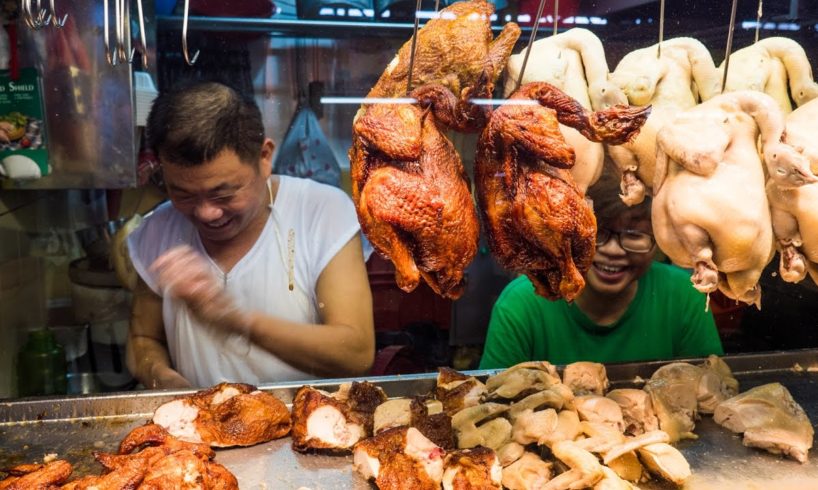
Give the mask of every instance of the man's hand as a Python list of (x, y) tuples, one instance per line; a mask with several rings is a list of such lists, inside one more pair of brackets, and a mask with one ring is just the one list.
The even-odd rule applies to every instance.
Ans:
[(188, 388), (192, 387), (191, 383), (178, 372), (167, 366), (156, 365), (151, 371), (151, 386), (146, 386), (147, 389), (159, 389)]
[(242, 333), (247, 327), (247, 321), (244, 314), (239, 310), (232, 299), (225, 291), (206, 259), (187, 245), (182, 245), (171, 249), (161, 256), (151, 265), (150, 270), (157, 275), (159, 288), (167, 294), (184, 302), (194, 317), (202, 323)]

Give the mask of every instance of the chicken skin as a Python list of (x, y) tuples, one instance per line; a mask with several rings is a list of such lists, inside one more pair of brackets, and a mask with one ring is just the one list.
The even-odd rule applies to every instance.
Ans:
[(193, 489), (200, 490), (238, 490), (238, 483), (234, 475), (221, 465), (217, 463), (203, 459), (190, 451), (183, 450), (164, 457), (151, 466), (138, 489), (143, 490)]
[(45, 490), (53, 488), (67, 480), (73, 470), (72, 464), (64, 460), (57, 460), (46, 464), (28, 464), (20, 465), (10, 469), (1, 471), (7, 473), (6, 479), (0, 480), (0, 490)]
[(559, 129), (559, 123), (575, 128), (589, 140), (620, 145), (635, 136), (651, 109), (616, 106), (593, 114), (552, 85), (540, 81), (522, 86), (509, 100), (521, 103), (504, 105), (494, 112), (478, 143), (476, 162), (476, 180), (480, 210), (494, 255), (503, 267), (526, 274), (534, 284), (537, 294), (552, 300), (563, 298), (571, 302), (585, 286), (583, 275), (589, 268), (595, 251), (596, 221), (591, 207), (575, 184), (570, 172), (575, 160), (574, 150), (565, 141)]
[[(426, 110), (413, 105), (397, 104), (380, 104), (371, 106), (354, 124), (353, 146), (350, 152), (353, 186), (352, 192), (362, 230), (380, 253), (391, 259), (396, 268), (396, 280), (399, 287), (408, 292), (414, 290), (422, 277), (437, 294), (454, 300), (462, 295), (464, 287), (463, 272), (477, 252), (479, 229), (478, 219), (471, 195), (469, 180), (454, 146), (443, 133), (445, 127), (467, 130), (481, 128), (485, 122), (485, 111), (456, 98), (451, 92), (439, 85), (427, 85), (415, 90), (412, 94)], [(481, 93), (490, 94), (491, 85), (485, 76)]]
[[(457, 95), (467, 88), (475, 85), (485, 69), (497, 76), (501, 73), (520, 34), (520, 28), (513, 22), (506, 23), (497, 38), (493, 40), (490, 17), (494, 12), (494, 5), (484, 0), (468, 0), (454, 3), (442, 10), (438, 16), (430, 20), (418, 31), (412, 75), (413, 86), (418, 87), (428, 84), (441, 84)], [(411, 45), (411, 38), (400, 49), (369, 93), (367, 97), (403, 97), (407, 91)]]
[(306, 452), (312, 450), (321, 450), (333, 452), (345, 452), (351, 449), (353, 445), (368, 435), (365, 427), (367, 422), (344, 401), (338, 399), (327, 393), (308, 386), (302, 386), (296, 393), (293, 401), (292, 410), (293, 425), (292, 432), (292, 446), (295, 451)]
[(172, 401), (161, 406), (154, 413), (153, 421), (167, 429), (173, 435), (183, 440), (194, 442), (203, 442), (216, 447), (249, 446), (286, 436), (289, 432), (291, 424), (290, 414), (285, 404), (270, 394), (258, 390), (252, 385), (233, 383), (222, 383), (206, 390), (200, 391), (189, 397)]
[(440, 489), (444, 471), (444, 461), (445, 451), (421, 434), (417, 429), (410, 427), (396, 427), (382, 432), (375, 436), (360, 442), (354, 447), (353, 466), (366, 479), (374, 479), (377, 488), (384, 490), (399, 490), (403, 489), (428, 490)]

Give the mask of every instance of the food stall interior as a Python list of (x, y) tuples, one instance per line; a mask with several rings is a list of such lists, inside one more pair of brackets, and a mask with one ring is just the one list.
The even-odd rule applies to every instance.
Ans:
[[(12, 139), (2, 124), (14, 125), (0, 114), (0, 152), (15, 152), (39, 140), (39, 123), (47, 128), (42, 145), (48, 162), (34, 177), (0, 158), (0, 470), (55, 454), (71, 461), (78, 476), (98, 471), (90, 452), (114, 449), (130, 430), (147, 422), (158, 406), (184, 393), (146, 390), (128, 373), (124, 358), (131, 294), (120, 269), (124, 232), (166, 198), (155, 160), (144, 148), (144, 117), (155, 92), (189, 79), (223, 80), (254, 95), (261, 108), (265, 126), (283, 160), (274, 171), (330, 183), (352, 194), (349, 148), (354, 144), (353, 122), (363, 101), (403, 44), (454, 1), (368, 0), (225, 0), (65, 2), (23, 2), (2, 10), (9, 56), (0, 76), (29, 66), (38, 69), (43, 119), (23, 122), (27, 136)], [(786, 116), (818, 95), (810, 64), (818, 62), (818, 3), (805, 0), (728, 1), (582, 0), (496, 0), (490, 28), (497, 37), (510, 22), (522, 28), (508, 66), (494, 86), (493, 99), (506, 99), (521, 82), (566, 80), (579, 72), (589, 105), (595, 104), (590, 78), (601, 71), (605, 83), (641, 70), (654, 76), (653, 87), (678, 87), (677, 72), (635, 51), (686, 49), (693, 60), (700, 45), (715, 67), (713, 87), (693, 86), (697, 63), (686, 63), (686, 95), (702, 102), (721, 93), (742, 90), (766, 92)], [(395, 265), (366, 242), (367, 270), (372, 291), (377, 347), (370, 380), (392, 398), (434, 393), (437, 369), (477, 370), (493, 304), (517, 273), (495, 255), (485, 230), (481, 230), (472, 259), (463, 268), (463, 291), (452, 295), (423, 280), (412, 292), (398, 287)], [(813, 422), (818, 420), (815, 384), (818, 379), (818, 236), (804, 234), (793, 242), (807, 252), (807, 268), (796, 281), (781, 265), (794, 240), (783, 243), (757, 269), (760, 301), (714, 288), (708, 300), (730, 366), (743, 391), (769, 383), (783, 383)], [(818, 488), (818, 467), (812, 461), (803, 464), (742, 446), (740, 439), (705, 416), (697, 425), (698, 438), (676, 444), (694, 469), (688, 488)], [(242, 488), (372, 488), (351, 469), (352, 457), (293, 453), (286, 438), (256, 446), (219, 451), (217, 460), (234, 472)], [(49, 382), (19, 368), (34, 337), (45, 333), (50, 355), (65, 367), (66, 384), (56, 389), (57, 398), (38, 398), (34, 387)], [(671, 358), (648, 362), (607, 365), (612, 387), (638, 387)], [(478, 134), (448, 133), (473, 184)], [(802, 127), (807, 138), (794, 147), (806, 155), (812, 150), (812, 172), (818, 173), (818, 114)], [(302, 382), (261, 387), (290, 405)], [(633, 106), (673, 104), (672, 97), (638, 99), (633, 88), (625, 100)], [(558, 53), (556, 36), (571, 36), (577, 47), (564, 59)], [(733, 186), (719, 198), (754, 206), (751, 199)], [(284, 163), (292, 154), (321, 154), (319, 164), (302, 157), (300, 167)], [(313, 386), (336, 392), (344, 379), (313, 382)], [(592, 37), (601, 41), (603, 57), (580, 58), (595, 47)], [(649, 188), (656, 174), (629, 170)], [(679, 263), (676, 252), (661, 250), (660, 261)], [(672, 484), (653, 480), (640, 488), (677, 488)], [(584, 192), (594, 177), (573, 176)], [(818, 199), (805, 214), (818, 223)], [(483, 382), (495, 371), (473, 371)], [(722, 224), (729, 238), (732, 218), (726, 216)], [(63, 26), (56, 25), (63, 11), (69, 16)]]

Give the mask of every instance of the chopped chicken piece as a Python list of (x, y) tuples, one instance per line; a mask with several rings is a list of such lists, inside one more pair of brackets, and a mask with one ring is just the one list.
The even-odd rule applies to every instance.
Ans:
[(607, 377), (605, 365), (599, 363), (582, 361), (584, 362), (576, 362), (566, 365), (563, 372), (563, 383), (569, 387), (575, 395), (585, 395), (589, 394), (604, 395), (609, 386), (609, 382)]
[(73, 471), (73, 467), (68, 461), (62, 460), (57, 460), (44, 464), (23, 464), (7, 470), (2, 470), (9, 474), (4, 479), (0, 481), (0, 489), (5, 490), (15, 490), (46, 489), (65, 482)]
[(639, 488), (622, 478), (615, 471), (610, 468), (603, 466), (602, 468), (604, 476), (593, 488), (593, 490), (637, 490)]
[(659, 422), (659, 428), (669, 434), (672, 443), (684, 438), (696, 438), (692, 431), (695, 427), (695, 420), (698, 415), (698, 387), (703, 372), (701, 368), (685, 363), (678, 362), (665, 365), (658, 369), (646, 384), (645, 389), (651, 396), (652, 405)]
[(536, 454), (529, 452), (525, 452), (519, 459), (502, 470), (502, 485), (509, 490), (530, 490), (541, 489), (551, 479), (552, 473), (553, 463), (544, 461)]
[(89, 475), (70, 482), (59, 488), (63, 490), (115, 490), (136, 488), (143, 480), (153, 459), (141, 453), (154, 453), (157, 461), (165, 456), (164, 452), (157, 448), (148, 448), (135, 455), (105, 455), (116, 459), (118, 466), (110, 472), (99, 476)]
[(290, 414), (285, 404), (269, 393), (257, 390), (255, 386), (238, 383), (222, 383), (206, 390), (199, 391), (190, 396), (172, 401), (162, 405), (154, 412), (153, 422), (166, 428), (171, 434), (180, 439), (191, 442), (204, 442), (216, 447), (249, 446), (286, 436), (289, 432), (291, 425)]
[(738, 394), (739, 390), (739, 384), (733, 375), (728, 365), (720, 358), (714, 355), (710, 355), (701, 366), (704, 372), (699, 384), (697, 393), (698, 403), (698, 409), (700, 413), (712, 414), (718, 404)]
[(239, 490), (238, 483), (234, 475), (222, 465), (211, 461), (204, 460), (190, 451), (184, 450), (166, 456), (158, 461), (149, 468), (139, 488), (141, 490), (156, 490), (192, 488), (204, 490)]
[(506, 467), (520, 459), (525, 452), (525, 447), (519, 443), (513, 442), (509, 442), (496, 451), (498, 459), (502, 467)]
[(625, 425), (624, 433), (628, 435), (638, 435), (651, 430), (655, 430), (659, 428), (659, 422), (654, 412), (650, 395), (643, 390), (627, 388), (625, 389), (616, 389), (609, 392), (606, 396), (616, 402), (620, 407)]
[(373, 433), (376, 435), (384, 430), (395, 427), (406, 426), (410, 426), (412, 415), (410, 408), (412, 403), (412, 399), (406, 398), (395, 398), (387, 401), (377, 406), (374, 413), (374, 420)]
[(642, 480), (644, 473), (644, 469), (635, 452), (633, 452), (624, 454), (618, 458), (612, 460), (606, 465), (612, 470), (622, 479), (632, 482), (638, 482)]
[(518, 364), (488, 378), (486, 384), (489, 399), (497, 399), (516, 400), (537, 392), (544, 390), (561, 383), (559, 376), (555, 367), (547, 361), (532, 361)]
[(439, 489), (443, 478), (444, 466), (444, 451), (424, 436), (417, 429), (410, 427), (397, 427), (382, 432), (355, 445), (353, 460), (354, 468), (367, 479), (373, 479), (380, 490), (398, 490), (406, 488), (425, 490)]
[(804, 411), (784, 386), (779, 383), (771, 383), (753, 388), (722, 403), (715, 410), (714, 419), (717, 423), (736, 433), (744, 433), (743, 444), (750, 447), (757, 447), (775, 454), (784, 454), (803, 463), (807, 461), (808, 451), (812, 447), (814, 431), (812, 425)]
[(603, 468), (596, 456), (580, 447), (574, 441), (559, 441), (552, 448), (553, 455), (567, 465), (571, 469), (558, 475), (548, 482), (542, 489), (550, 490), (580, 489), (595, 486), (604, 476)]
[(557, 424), (553, 431), (540, 437), (538, 444), (552, 447), (556, 442), (563, 441), (571, 441), (575, 439), (582, 433), (580, 420), (578, 415), (575, 411), (569, 410), (562, 410), (557, 415)]
[(457, 447), (463, 449), (470, 448), (480, 445), (496, 450), (511, 441), (512, 431), (512, 424), (503, 417), (510, 407), (497, 403), (487, 403), (472, 407), (466, 408), (455, 414), (452, 418), (452, 424), (457, 437)]
[(545, 408), (552, 408), (556, 410), (560, 410), (569, 402), (573, 400), (573, 393), (564, 384), (555, 385), (548, 389), (530, 395), (512, 404), (509, 411), (509, 416), (512, 423), (516, 420), (516, 417), (526, 409), (537, 410)]
[(621, 433), (624, 429), (625, 425), (621, 408), (616, 402), (606, 397), (595, 395), (583, 395), (575, 398), (573, 404), (581, 420), (604, 423), (618, 429)]
[(346, 404), (326, 393), (308, 386), (302, 386), (296, 393), (293, 403), (292, 414), (293, 419), (292, 438), (293, 449), (300, 452), (305, 452), (311, 449), (318, 449), (334, 451), (348, 451), (353, 445), (366, 436), (364, 425)]
[[(148, 424), (137, 427), (127, 434), (120, 443), (118, 455), (128, 455), (134, 452), (134, 450), (143, 448), (148, 446), (161, 448), (165, 455), (182, 450), (189, 450), (208, 459), (212, 459), (216, 454), (209, 444), (183, 441), (173, 436), (163, 427), (157, 424)], [(110, 465), (106, 464), (100, 457), (96, 458), (108, 469), (113, 469), (114, 464)], [(99, 455), (104, 455), (104, 453), (99, 453)]]
[(691, 475), (689, 464), (682, 454), (674, 447), (666, 443), (658, 443), (645, 446), (637, 450), (640, 459), (650, 473), (681, 486)]
[(502, 468), (494, 450), (484, 447), (477, 447), (472, 449), (462, 449), (447, 454), (444, 463), (444, 471), (442, 483), (444, 490), (501, 490)]
[(437, 378), (436, 397), (442, 402), (444, 411), (450, 415), (452, 415), (465, 408), (478, 405), (486, 391), (486, 386), (481, 382), (472, 376), (467, 376), (455, 370), (445, 367), (440, 367)]
[(526, 409), (517, 416), (513, 423), (512, 436), (513, 440), (520, 444), (525, 445), (537, 442), (542, 438), (553, 432), (556, 428), (558, 420), (557, 412), (553, 409), (549, 408), (544, 410), (534, 411), (531, 409)]
[(669, 436), (666, 432), (659, 430), (642, 433), (641, 435), (629, 438), (624, 442), (615, 446), (603, 454), (603, 461), (606, 465), (625, 454), (630, 453), (642, 447), (658, 443), (665, 443), (669, 442)]
[(373, 434), (374, 414), (376, 408), (387, 400), (387, 395), (381, 388), (369, 382), (358, 382), (344, 383), (340, 385), (338, 391), (332, 394), (333, 397), (346, 403), (347, 407), (357, 416), (357, 419), (363, 423), (367, 434)]

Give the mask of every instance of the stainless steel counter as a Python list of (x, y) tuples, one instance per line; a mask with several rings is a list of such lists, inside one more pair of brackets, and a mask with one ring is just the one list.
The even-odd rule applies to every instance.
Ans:
[[(154, 391), (53, 399), (29, 399), (0, 402), (0, 468), (41, 460), (45, 454), (55, 453), (75, 465), (75, 476), (99, 472), (101, 468), (93, 459), (91, 451), (115, 452), (123, 436), (134, 427), (145, 423), (158, 405), (188, 391)], [(818, 489), (818, 456), (812, 454), (809, 462), (804, 464), (743, 446), (740, 437), (716, 425), (708, 415), (697, 423), (695, 431), (701, 438), (680, 442), (677, 446), (691, 463), (693, 476), (685, 488), (696, 489)], [(290, 448), (290, 438), (285, 438), (253, 447), (219, 450), (216, 459), (236, 474), (242, 489), (371, 489), (371, 485), (352, 471), (351, 456), (343, 457), (294, 453)], [(786, 386), (814, 423), (818, 421), (818, 350), (794, 351), (724, 357), (741, 383), (741, 391), (776, 380)], [(393, 397), (425, 393), (434, 388), (435, 374), (369, 378)], [(647, 379), (663, 362), (608, 365), (608, 373), (614, 387), (638, 386), (638, 378)], [(289, 404), (300, 383), (267, 385), (263, 388)], [(311, 384), (331, 390), (344, 380), (324, 380)], [(674, 488), (661, 482), (650, 482), (639, 486), (646, 489)], [(494, 371), (474, 371), (475, 375), (484, 377)]]

